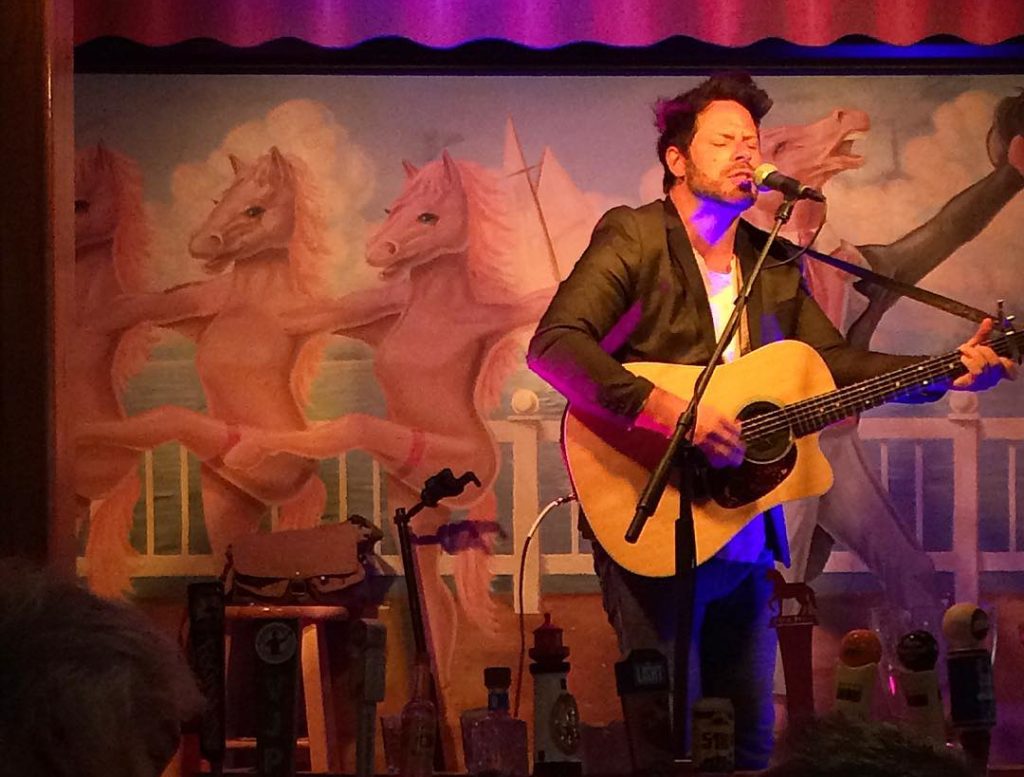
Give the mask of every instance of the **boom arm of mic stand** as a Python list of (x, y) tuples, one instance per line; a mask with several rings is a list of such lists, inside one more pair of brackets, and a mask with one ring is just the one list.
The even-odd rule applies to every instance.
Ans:
[(734, 336), (754, 283), (760, 272), (769, 251), (782, 227), (790, 219), (796, 198), (786, 197), (775, 215), (775, 223), (748, 278), (744, 278), (744, 283), (722, 336), (717, 343), (713, 356), (698, 378), (687, 409), (680, 417), (665, 453), (652, 473), (639, 500), (632, 520), (625, 534), (625, 540), (630, 543), (637, 542), (647, 522), (656, 509), (668, 480), (673, 465), (682, 446), (691, 444), (687, 438), (696, 421), (696, 410), (714, 371), (726, 348)]

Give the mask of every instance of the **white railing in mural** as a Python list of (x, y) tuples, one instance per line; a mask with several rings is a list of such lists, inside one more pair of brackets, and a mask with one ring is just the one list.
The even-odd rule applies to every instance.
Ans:
[[(953, 549), (929, 553), (939, 571), (953, 573), (957, 599), (976, 602), (980, 572), (1024, 572), (1024, 550), (1017, 538), (1017, 445), (1024, 440), (1024, 418), (983, 418), (978, 415), (973, 395), (953, 395), (950, 412), (944, 417), (918, 418), (864, 418), (859, 425), (862, 439), (879, 442), (882, 483), (889, 483), (890, 447), (895, 441), (913, 444), (913, 472), (916, 533), (919, 541), (923, 535), (925, 479), (928, 475), (924, 453), (925, 442), (935, 440), (951, 441), (953, 453)], [(560, 421), (521, 414), (491, 423), (496, 439), (511, 456), (512, 553), (497, 553), (492, 559), (493, 574), (510, 576), (517, 586), (522, 541), (543, 505), (540, 490), (539, 455), (544, 446), (558, 444)], [(156, 526), (152, 453), (147, 452), (144, 466), (145, 544), (133, 571), (138, 577), (167, 577), (218, 574), (223, 563), (209, 554), (190, 552), (189, 469), (187, 451), (180, 447), (178, 484), (181, 509), (179, 553), (166, 554), (155, 549)], [(1007, 442), (1007, 505), (1009, 520), (1009, 549), (1005, 551), (980, 551), (979, 546), (979, 450), (984, 439)], [(593, 575), (591, 557), (575, 530), (570, 531), (569, 549), (561, 553), (543, 549), (538, 541), (532, 543), (524, 574), (524, 610), (537, 613), (545, 575)], [(385, 521), (381, 471), (374, 461), (372, 466), (373, 520), (380, 527)], [(867, 569), (849, 552), (834, 552), (825, 572), (859, 572)], [(338, 516), (349, 515), (346, 490), (348, 460), (344, 455), (338, 461)], [(557, 509), (570, 512), (574, 528), (577, 509), (574, 503)], [(384, 559), (400, 570), (400, 558), (387, 554)]]

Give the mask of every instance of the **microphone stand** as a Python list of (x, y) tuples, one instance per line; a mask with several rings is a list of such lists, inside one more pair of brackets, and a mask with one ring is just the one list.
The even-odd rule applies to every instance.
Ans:
[(685, 757), (685, 734), (689, 704), (689, 658), (695, 595), (696, 541), (692, 509), (694, 472), (696, 448), (692, 441), (698, 407), (724, 351), (735, 335), (753, 287), (771, 247), (782, 227), (788, 222), (798, 197), (786, 196), (776, 213), (773, 227), (750, 274), (744, 278), (731, 315), (708, 364), (699, 375), (686, 411), (681, 415), (663, 456), (651, 475), (638, 502), (635, 514), (625, 534), (625, 541), (636, 544), (647, 522), (657, 507), (673, 468), (678, 471), (680, 507), (675, 526), (675, 574), (679, 583), (676, 633), (673, 665), (672, 728), (677, 757)]
[[(470, 482), (480, 487), (480, 481), (471, 470), (456, 478), (450, 468), (445, 468), (435, 475), (428, 478), (420, 494), (421, 500), (407, 510), (401, 507), (397, 508), (393, 519), (397, 529), (401, 556), (405, 575), (410, 615), (412, 625), (416, 663), (431, 666), (426, 630), (420, 593), (420, 580), (413, 546), (414, 540), (410, 523), (412, 518), (425, 508), (435, 508), (443, 498), (460, 495)], [(431, 674), (430, 695), (437, 714), (436, 746), (434, 760), (435, 771), (441, 772), (446, 771), (442, 731), (440, 695), (436, 680)]]

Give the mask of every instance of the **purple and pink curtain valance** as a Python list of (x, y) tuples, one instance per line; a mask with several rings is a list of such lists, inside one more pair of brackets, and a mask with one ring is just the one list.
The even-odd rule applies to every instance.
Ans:
[(887, 44), (908, 45), (937, 34), (951, 35), (974, 44), (995, 44), (1024, 34), (1024, 0), (635, 0), (628, 2), (605, 0), (75, 0), (75, 44), (107, 36), (123, 37), (145, 45), (163, 46), (194, 38), (211, 38), (233, 46), (251, 46), (287, 36), (325, 47), (346, 48), (377, 37), (400, 36), (430, 47), (448, 48), (476, 39), (500, 39), (534, 48), (549, 48), (582, 41), (621, 46), (646, 46), (674, 36), (686, 36), (717, 45), (739, 47), (772, 37), (807, 46), (826, 45), (846, 35), (865, 35)]

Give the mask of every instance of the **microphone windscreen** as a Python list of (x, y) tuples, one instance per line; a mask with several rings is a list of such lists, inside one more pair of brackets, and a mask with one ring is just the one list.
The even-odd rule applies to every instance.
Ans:
[(759, 187), (763, 185), (766, 178), (770, 175), (778, 170), (776, 166), (770, 163), (763, 163), (755, 169), (753, 176), (754, 183)]

